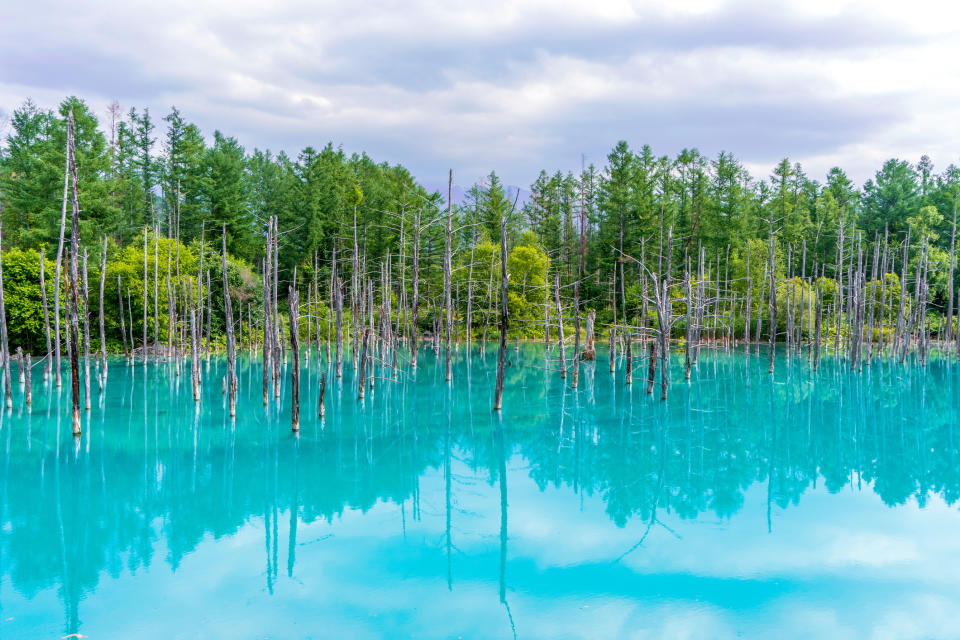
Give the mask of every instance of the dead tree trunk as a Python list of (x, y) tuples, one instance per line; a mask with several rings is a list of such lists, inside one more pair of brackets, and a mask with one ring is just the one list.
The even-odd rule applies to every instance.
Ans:
[(363, 400), (365, 396), (367, 369), (367, 355), (370, 331), (366, 329), (363, 332), (361, 339), (359, 360), (358, 381), (358, 399)]
[(84, 402), (86, 411), (90, 411), (91, 407), (90, 388), (90, 334), (89, 311), (88, 262), (87, 250), (84, 248), (83, 257), (83, 319), (84, 327), (83, 331), (84, 365)]
[(68, 125), (68, 138), (66, 146), (64, 182), (60, 228), (57, 256), (55, 269), (54, 310), (55, 339), (54, 343), (55, 355), (54, 377), (57, 388), (62, 387), (61, 364), (61, 308), (60, 301), (62, 266), (65, 237), (66, 221), (69, 196), (71, 154), (73, 153), (71, 136), (72, 130)]
[(690, 381), (692, 360), (691, 355), (693, 333), (693, 319), (694, 315), (692, 289), (689, 272), (689, 260), (687, 260), (687, 272), (685, 275), (685, 283), (686, 303), (687, 307), (686, 312), (685, 358), (685, 379)]
[(298, 313), (298, 302), (299, 294), (296, 288), (296, 278), (289, 290), (290, 326), (290, 340), (292, 360), (291, 365), (291, 410), (292, 430), (295, 432), (299, 431), (299, 403), (300, 381), (299, 336)]
[(157, 348), (159, 344), (159, 261), (158, 255), (159, 251), (159, 223), (157, 223), (154, 232), (154, 319), (154, 341), (153, 352), (155, 362), (158, 359)]
[(321, 372), (321, 376), (319, 392), (318, 411), (318, 417), (322, 420), (325, 414), (325, 398), (326, 376), (326, 370)]
[(32, 361), (30, 353), (26, 354), (25, 375), (25, 401), (28, 411), (32, 405)]
[(451, 292), (452, 284), (452, 168), (449, 173), (448, 190), (448, 204), (445, 234), (444, 269), (444, 296), (446, 312), (445, 343), (445, 378), (448, 383), (452, 380), (452, 366), (451, 333), (453, 320)]
[(412, 279), (412, 303), (411, 314), (412, 318), (411, 337), (411, 351), (412, 367), (416, 370), (419, 341), (419, 260), (420, 258), (421, 212), (418, 207), (415, 215), (414, 226), (413, 268)]
[(769, 253), (768, 258), (770, 287), (769, 310), (770, 317), (769, 340), (769, 364), (768, 373), (773, 374), (775, 361), (775, 351), (777, 327), (777, 311), (776, 288), (775, 263), (775, 234), (773, 224), (772, 212), (769, 221)]
[(658, 356), (657, 355), (657, 340), (652, 340), (649, 342), (648, 369), (646, 391), (647, 395), (652, 395), (653, 390), (655, 383)]
[(904, 337), (906, 320), (907, 270), (909, 259), (910, 228), (908, 228), (903, 248), (903, 255), (901, 268), (900, 289), (900, 298), (894, 338), (893, 343), (893, 349), (895, 353), (901, 348), (901, 344), (905, 343)]
[(105, 334), (104, 299), (105, 290), (106, 268), (107, 240), (105, 235), (103, 238), (103, 247), (100, 268), (99, 293), (99, 329), (100, 351), (101, 368), (99, 388), (101, 392), (105, 391), (107, 379), (106, 339)]
[(836, 275), (835, 298), (837, 301), (834, 306), (835, 323), (834, 350), (839, 356), (841, 332), (842, 331), (843, 281), (844, 247), (845, 241), (845, 227), (843, 218), (841, 216), (840, 227), (840, 233), (837, 246), (836, 261)]
[(189, 278), (189, 299), (188, 303), (190, 320), (190, 336), (191, 378), (194, 401), (198, 403), (200, 399), (199, 371), (200, 367), (198, 359), (198, 350), (199, 346), (197, 335), (196, 300), (199, 292), (195, 293), (193, 279)]
[(128, 360), (130, 359), (130, 350), (128, 349), (124, 307), (124, 299), (122, 293), (121, 277), (118, 273), (117, 278), (117, 285), (119, 305), (120, 327), (124, 353), (124, 357)]
[(44, 382), (49, 379), (51, 368), (52, 349), (50, 324), (49, 319), (46, 287), (45, 282), (45, 249), (41, 248), (40, 276), (41, 296), (44, 321), (46, 348), (46, 355), (44, 363), (43, 378)]
[(75, 437), (81, 434), (80, 417), (79, 340), (79, 204), (77, 186), (77, 170), (75, 161), (74, 136), (74, 119), (71, 109), (68, 122), (68, 139), (71, 150), (69, 154), (70, 158), (71, 192), (72, 196), (71, 235), (70, 292), (70, 309), (71, 325), (70, 330), (72, 349), (70, 353), (72, 400), (72, 432)]
[(562, 309), (560, 294), (560, 279), (559, 270), (555, 273), (555, 299), (557, 312), (558, 330), (558, 340), (560, 363), (560, 377), (566, 379), (566, 367), (567, 369), (565, 350), (565, 344)]
[(134, 325), (132, 315), (132, 295), (129, 285), (127, 288), (127, 322), (129, 330), (128, 338), (130, 347), (130, 362), (132, 365), (134, 358), (135, 343), (134, 336)]
[(506, 240), (506, 217), (502, 217), (500, 227), (501, 272), (500, 342), (493, 410), (497, 411), (501, 410), (506, 361), (507, 339), (507, 334), (509, 323), (508, 300), (508, 280)]
[(174, 302), (171, 279), (171, 271), (172, 243), (168, 241), (168, 251), (166, 280), (167, 296), (167, 314), (168, 318), (167, 337), (167, 358), (175, 357), (173, 354), (173, 337), (176, 324), (174, 316)]
[(336, 377), (342, 379), (343, 361), (343, 287), (341, 279), (336, 275), (337, 269), (335, 252), (334, 257), (333, 295), (335, 308), (336, 324)]
[(144, 227), (143, 237), (144, 241), (143, 248), (143, 307), (142, 324), (143, 336), (142, 340), (143, 350), (143, 360), (146, 364), (148, 357), (148, 338), (147, 319), (148, 297), (147, 293), (148, 289), (148, 269), (147, 250), (148, 236), (146, 227)]
[(3, 360), (3, 381), (5, 393), (5, 401), (7, 409), (12, 409), (12, 399), (11, 380), (9, 363), (10, 357), (9, 352), (8, 335), (3, 288), (2, 249), (2, 218), (0, 218), (0, 356)]
[(596, 314), (595, 310), (591, 310), (586, 317), (586, 329), (585, 346), (583, 350), (582, 359), (585, 361), (596, 361), (595, 330), (595, 324)]
[(954, 299), (954, 278), (957, 217), (957, 198), (955, 196), (953, 220), (951, 234), (951, 240), (948, 279), (948, 302), (945, 338), (948, 345), (950, 343), (953, 333)]
[(206, 311), (205, 318), (206, 322), (205, 337), (205, 350), (208, 360), (210, 355), (211, 349), (212, 314), (212, 284), (209, 268), (206, 272)]
[(222, 250), (221, 263), (222, 269), (224, 302), (227, 356), (227, 373), (229, 412), (230, 417), (236, 417), (236, 396), (237, 384), (235, 360), (236, 356), (236, 344), (234, 332), (234, 322), (227, 267), (226, 227), (224, 223), (222, 234)]
[(493, 287), (495, 263), (495, 252), (491, 250), (491, 260), (489, 272), (488, 287), (487, 294), (488, 304), (487, 311), (485, 315), (481, 343), (481, 354), (485, 353), (489, 324), (491, 318), (493, 306)]
[(581, 352), (580, 328), (579, 289), (579, 278), (574, 284), (574, 346), (572, 362), (571, 389), (577, 389), (578, 387)]
[(617, 325), (617, 315), (616, 292), (615, 284), (617, 279), (615, 277), (611, 283), (611, 305), (613, 312), (613, 322), (609, 329), (608, 336), (608, 345), (609, 373), (614, 374), (616, 366)]
[(825, 268), (821, 266), (821, 276), (819, 280), (816, 310), (815, 339), (813, 347), (813, 370), (818, 371), (822, 336), (823, 302), (823, 282), (825, 275)]
[(746, 345), (750, 345), (751, 336), (752, 302), (752, 280), (750, 268), (750, 246), (748, 242), (747, 247), (747, 254), (746, 267), (747, 277), (745, 311), (745, 330), (744, 341)]
[(273, 326), (275, 333), (272, 344), (274, 348), (273, 359), (273, 372), (274, 396), (279, 405), (280, 395), (280, 389), (281, 367), (284, 362), (285, 350), (283, 339), (283, 324), (279, 312), (278, 300), (279, 290), (279, 234), (278, 217), (273, 216), (273, 248), (272, 252), (273, 262), (272, 268), (273, 272), (271, 280), (272, 284), (272, 304)]
[(263, 325), (264, 331), (262, 347), (262, 384), (263, 406), (269, 406), (269, 393), (272, 370), (272, 346), (271, 341), (273, 337), (271, 306), (270, 302), (272, 261), (272, 217), (266, 230), (265, 250), (266, 254), (263, 263)]

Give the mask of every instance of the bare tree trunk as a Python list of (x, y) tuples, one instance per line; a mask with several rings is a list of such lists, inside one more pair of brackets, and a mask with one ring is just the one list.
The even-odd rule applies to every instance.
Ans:
[(142, 323), (143, 327), (143, 360), (146, 364), (148, 356), (148, 348), (147, 344), (148, 338), (147, 319), (148, 297), (147, 293), (148, 289), (148, 272), (147, 247), (148, 239), (147, 228), (144, 226), (143, 239), (144, 237), (143, 252), (143, 319)]
[(586, 320), (586, 327), (585, 346), (583, 350), (582, 359), (585, 361), (596, 361), (595, 330), (595, 324), (596, 314), (595, 310), (591, 310), (587, 315)]
[[(65, 237), (65, 233), (70, 181), (70, 168), (72, 149), (72, 141), (68, 135), (67, 145), (65, 156), (65, 162), (64, 183), (58, 248), (55, 271), (54, 308), (55, 340), (54, 344), (55, 352), (55, 366), (54, 375), (57, 388), (62, 387), (61, 366), (61, 333), (60, 329), (61, 319), (60, 299), (62, 266)], [(68, 125), (68, 134), (71, 130)]]
[(616, 364), (617, 332), (617, 315), (616, 292), (615, 284), (617, 279), (615, 277), (611, 283), (611, 305), (613, 312), (613, 322), (609, 330), (608, 336), (609, 346), (608, 344), (609, 358), (609, 372), (614, 375)]
[(565, 379), (567, 365), (565, 351), (565, 344), (562, 309), (560, 294), (560, 276), (558, 270), (555, 274), (555, 299), (557, 312), (558, 328), (558, 340), (560, 363), (560, 374), (561, 378)]
[(272, 304), (273, 324), (276, 334), (273, 338), (274, 355), (273, 359), (274, 395), (279, 405), (280, 395), (280, 381), (282, 364), (284, 364), (286, 351), (283, 340), (283, 325), (282, 318), (279, 313), (278, 299), (279, 291), (279, 234), (278, 217), (273, 216), (273, 249)]
[(199, 364), (198, 357), (199, 342), (197, 338), (197, 321), (196, 312), (197, 300), (199, 293), (199, 286), (195, 294), (193, 278), (189, 279), (189, 300), (188, 304), (190, 319), (190, 335), (191, 375), (193, 395), (195, 402), (200, 402)]
[(661, 369), (660, 373), (661, 381), (661, 401), (667, 401), (669, 381), (669, 346), (671, 322), (671, 300), (669, 294), (669, 288), (672, 270), (672, 225), (668, 233), (668, 243), (666, 261), (666, 274), (661, 285), (662, 291), (660, 297), (661, 307), (658, 311), (660, 363)]
[(71, 109), (69, 116), (68, 125), (68, 143), (70, 147), (70, 165), (72, 204), (71, 227), (70, 300), (70, 307), (71, 325), (70, 329), (72, 349), (70, 353), (72, 400), (72, 432), (75, 437), (81, 434), (80, 417), (79, 344), (79, 289), (79, 206), (77, 186), (77, 170), (75, 161), (74, 134), (74, 117)]
[(507, 333), (509, 326), (508, 299), (508, 281), (506, 239), (506, 217), (502, 217), (501, 222), (500, 237), (501, 259), (501, 298), (500, 321), (500, 346), (498, 354), (498, 362), (493, 411), (501, 411), (506, 361)]
[(839, 356), (840, 342), (842, 325), (843, 281), (844, 248), (845, 236), (845, 229), (843, 217), (841, 218), (840, 233), (837, 248), (836, 276), (835, 297), (839, 297), (839, 303), (835, 305), (834, 311), (836, 316), (835, 321), (834, 350)]
[(411, 314), (412, 318), (411, 337), (411, 351), (412, 367), (416, 370), (419, 344), (419, 269), (421, 225), (420, 227), (421, 212), (418, 207), (415, 214), (414, 227), (413, 267), (412, 280), (412, 303)]
[(358, 240), (357, 215), (357, 206), (353, 205), (353, 249), (351, 257), (351, 289), (350, 293), (351, 329), (352, 333), (351, 348), (352, 362), (355, 372), (359, 364), (358, 355), (359, 342), (361, 337), (361, 322), (358, 317), (359, 309), (361, 302), (359, 298), (360, 278), (360, 256)]
[(948, 307), (947, 311), (945, 339), (948, 344), (951, 340), (953, 333), (954, 299), (954, 279), (957, 218), (957, 197), (954, 198), (954, 210), (951, 234), (951, 239), (950, 256), (948, 278)]
[[(227, 366), (229, 414), (231, 418), (236, 416), (236, 398), (237, 382), (235, 361), (236, 357), (236, 343), (234, 333), (234, 319), (228, 278), (226, 240), (226, 227), (224, 223), (222, 233), (222, 253), (221, 260), (223, 284), (227, 356)], [(208, 272), (208, 290), (209, 288), (209, 270)]]
[(290, 325), (290, 341), (292, 358), (291, 369), (291, 410), (292, 430), (295, 432), (299, 431), (299, 405), (300, 375), (298, 305), (299, 293), (296, 288), (296, 277), (294, 282), (289, 291)]
[(127, 318), (129, 330), (129, 333), (128, 337), (130, 346), (130, 362), (132, 365), (134, 358), (135, 343), (134, 336), (134, 325), (132, 315), (132, 295), (129, 285), (127, 288)]
[(173, 357), (173, 339), (176, 323), (174, 313), (174, 302), (171, 279), (172, 242), (168, 241), (167, 271), (166, 276), (167, 300), (167, 314), (168, 318), (167, 339), (167, 345), (166, 354), (168, 359)]
[(343, 302), (342, 281), (337, 275), (336, 253), (334, 251), (333, 280), (333, 296), (335, 308), (336, 324), (336, 367), (335, 371), (337, 379), (342, 378), (343, 362)]
[(9, 363), (10, 357), (7, 326), (3, 288), (2, 247), (2, 216), (0, 216), (0, 356), (3, 360), (3, 382), (5, 393), (5, 401), (7, 409), (12, 409), (12, 388)]
[[(473, 302), (473, 280), (474, 258), (474, 243), (471, 238), (471, 248), (470, 261), (468, 274), (467, 291), (466, 312), (465, 325), (466, 341), (468, 348), (472, 341), (472, 324)], [(545, 291), (547, 290), (545, 285)]]
[(89, 412), (91, 408), (90, 387), (90, 343), (89, 308), (88, 265), (88, 259), (87, 250), (84, 248), (83, 257), (83, 312), (84, 334), (83, 340), (84, 354), (84, 392), (85, 410)]
[(574, 350), (572, 362), (571, 389), (578, 389), (579, 374), (581, 353), (580, 326), (579, 291), (579, 277), (574, 283), (574, 329), (575, 333), (574, 346)]
[(51, 358), (53, 357), (51, 339), (51, 334), (48, 309), (47, 294), (45, 282), (45, 249), (41, 247), (40, 279), (42, 306), (44, 321), (46, 348), (46, 355), (44, 364), (43, 377), (44, 382), (49, 379), (51, 368)]
[(262, 378), (263, 406), (269, 406), (269, 391), (272, 372), (272, 347), (271, 342), (273, 335), (270, 291), (272, 291), (271, 281), (272, 259), (272, 217), (268, 223), (266, 234), (265, 247), (266, 255), (263, 264), (263, 325), (264, 331), (262, 349)]
[(122, 293), (121, 281), (121, 277), (118, 273), (117, 280), (119, 307), (120, 324), (122, 340), (123, 343), (124, 357), (129, 360), (130, 358), (130, 351), (127, 344), (127, 335), (125, 323), (124, 300)]
[(888, 261), (889, 256), (888, 251), (889, 247), (888, 242), (888, 231), (885, 227), (884, 243), (880, 274), (880, 279), (881, 297), (879, 319), (878, 352), (881, 356), (884, 351), (886, 339), (887, 293), (887, 283)]
[(307, 280), (307, 296), (306, 317), (307, 321), (306, 342), (307, 351), (305, 360), (306, 368), (309, 369), (310, 363), (310, 356), (312, 336), (314, 307), (313, 292), (313, 288), (310, 282)]
[(745, 332), (744, 341), (746, 345), (750, 345), (751, 339), (752, 299), (752, 278), (750, 268), (750, 246), (748, 242), (747, 247), (747, 257), (746, 264), (747, 280), (745, 318)]
[(25, 375), (25, 401), (28, 411), (32, 405), (32, 361), (30, 353), (26, 354)]
[(447, 220), (445, 232), (444, 275), (444, 294), (446, 313), (445, 352), (445, 377), (448, 382), (452, 380), (451, 330), (453, 321), (453, 316), (451, 303), (452, 269), (452, 168), (449, 173), (448, 190), (448, 199)]
[(488, 333), (488, 329), (493, 307), (493, 286), (495, 262), (495, 252), (491, 251), (491, 259), (489, 275), (487, 296), (488, 300), (488, 306), (484, 321), (484, 325), (481, 343), (481, 353), (485, 352)]
[(318, 411), (318, 417), (322, 420), (325, 414), (325, 398), (326, 376), (326, 370), (321, 372), (321, 376), (319, 392)]
[(106, 347), (104, 305), (106, 270), (107, 240), (105, 235), (103, 238), (103, 247), (100, 268), (99, 293), (99, 331), (101, 368), (99, 388), (101, 392), (105, 391), (106, 384), (107, 380), (108, 370), (106, 355)]
[[(691, 365), (692, 361), (691, 354), (693, 334), (693, 318), (695, 314), (693, 307), (693, 302), (692, 289), (689, 272), (689, 260), (687, 260), (687, 272), (685, 275), (685, 288), (687, 308), (686, 313), (685, 360), (685, 379), (690, 381), (691, 373)], [(747, 323), (749, 326), (749, 319)]]
[(648, 368), (646, 391), (648, 395), (652, 394), (655, 383), (658, 356), (657, 355), (657, 341), (652, 339), (649, 343)]
[(825, 275), (825, 268), (821, 266), (821, 275), (819, 283), (816, 310), (815, 340), (813, 347), (813, 370), (817, 372), (819, 363), (820, 353), (822, 338), (823, 301), (823, 282)]
[(774, 371), (775, 353), (775, 344), (777, 329), (777, 312), (776, 289), (775, 262), (775, 251), (774, 247), (775, 239), (772, 214), (769, 220), (769, 269), (770, 291), (769, 305), (770, 321), (769, 338), (770, 336), (769, 367), (768, 372), (772, 375)]
[(901, 268), (899, 309), (897, 319), (893, 344), (894, 352), (902, 348), (904, 355), (906, 350), (905, 346), (906, 342), (904, 338), (906, 318), (906, 302), (907, 288), (906, 284), (907, 276), (907, 269), (909, 262), (910, 227), (908, 229), (903, 247), (903, 256)]
[(203, 340), (204, 314), (204, 276), (205, 272), (204, 268), (205, 248), (205, 222), (201, 222), (201, 230), (199, 254), (199, 265), (197, 273), (197, 285), (195, 303), (196, 307), (197, 321), (196, 332), (197, 330), (197, 348), (199, 353), (202, 346)]
[(154, 343), (153, 352), (155, 362), (158, 359), (157, 348), (159, 344), (159, 261), (158, 255), (159, 249), (159, 223), (157, 223), (154, 232), (154, 326)]
[(370, 332), (365, 329), (362, 334), (360, 347), (358, 379), (358, 399), (363, 400), (365, 396), (367, 369), (367, 355)]
[(211, 348), (212, 314), (212, 284), (209, 268), (206, 272), (206, 303), (207, 305), (205, 317), (206, 324), (205, 337), (205, 349), (208, 360), (209, 359)]

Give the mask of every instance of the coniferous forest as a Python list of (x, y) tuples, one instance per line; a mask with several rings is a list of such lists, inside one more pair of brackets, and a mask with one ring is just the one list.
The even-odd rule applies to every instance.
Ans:
[(365, 326), (384, 344), (407, 344), (414, 363), (420, 341), (456, 340), (534, 339), (558, 345), (561, 376), (594, 356), (598, 333), (629, 356), (648, 360), (651, 388), (657, 358), (665, 358), (674, 338), (686, 348), (687, 374), (701, 344), (776, 343), (819, 357), (821, 345), (849, 358), (853, 367), (878, 351), (923, 359), (932, 343), (948, 347), (956, 335), (955, 242), (960, 168), (936, 168), (930, 158), (888, 160), (859, 188), (837, 167), (824, 176), (810, 176), (786, 157), (765, 175), (751, 176), (731, 152), (708, 158), (692, 147), (672, 157), (619, 141), (601, 166), (584, 166), (576, 173), (543, 169), (522, 202), (492, 171), (452, 203), (453, 172), (447, 192), (430, 192), (406, 169), (328, 144), (291, 155), (247, 148), (224, 132), (203, 132), (175, 107), (163, 116), (113, 103), (106, 114), (96, 114), (79, 98), (69, 97), (51, 111), (29, 100), (14, 111), (0, 158), (4, 351), (45, 358), (44, 375), (59, 371), (62, 344), (71, 347), (71, 295), (76, 294), (77, 341), (96, 354), (121, 353), (131, 357), (260, 345), (290, 333), (309, 344), (349, 343), (353, 351), (367, 347)]

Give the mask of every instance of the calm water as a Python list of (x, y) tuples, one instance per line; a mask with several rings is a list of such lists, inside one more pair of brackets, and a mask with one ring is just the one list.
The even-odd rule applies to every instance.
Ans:
[(314, 357), (303, 375), (303, 421), (299, 438), (290, 434), (288, 374), (283, 387), (284, 410), (262, 407), (259, 363), (241, 360), (238, 418), (230, 423), (221, 393), (222, 362), (209, 361), (202, 405), (196, 411), (189, 387), (189, 367), (178, 379), (167, 366), (111, 364), (108, 394), (96, 396), (79, 442), (70, 437), (68, 384), (58, 395), (35, 377), (33, 414), (23, 413), (19, 392), (0, 429), (0, 637), (179, 638), (313, 637), (362, 638), (730, 638), (954, 638), (960, 636), (960, 511), (960, 455), (953, 431), (958, 417), (958, 368), (935, 357), (925, 369), (876, 362), (860, 376), (826, 361), (815, 375), (804, 361), (780, 362), (771, 380), (764, 356), (705, 351), (689, 385), (683, 381), (677, 354), (671, 398), (667, 404), (646, 395), (642, 380), (626, 387), (622, 365), (612, 379), (606, 354), (584, 367), (579, 391), (572, 391), (546, 366), (542, 347), (525, 345), (510, 354), (502, 419), (490, 413), (497, 352), (457, 354), (452, 388), (432, 352), (425, 351), (416, 374), (401, 372), (402, 384), (380, 379), (364, 403), (357, 403), (352, 366), (344, 366), (344, 385), (328, 383), (326, 420), (314, 418), (319, 374)]

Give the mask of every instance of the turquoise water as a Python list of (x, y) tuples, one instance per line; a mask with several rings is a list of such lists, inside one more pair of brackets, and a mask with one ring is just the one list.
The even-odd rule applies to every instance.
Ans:
[(442, 360), (424, 350), (417, 372), (401, 371), (398, 383), (381, 377), (363, 402), (357, 402), (353, 367), (345, 365), (343, 386), (328, 379), (325, 421), (315, 419), (319, 372), (315, 352), (302, 375), (302, 430), (297, 438), (289, 428), (289, 370), (284, 377), (283, 409), (263, 408), (259, 363), (241, 359), (237, 419), (230, 422), (221, 392), (222, 360), (210, 359), (199, 411), (191, 398), (188, 365), (177, 378), (168, 365), (111, 363), (107, 395), (95, 398), (79, 441), (70, 436), (69, 384), (57, 393), (35, 376), (33, 412), (25, 413), (19, 387), (0, 427), (0, 637), (179, 638), (580, 638), (812, 638), (946, 638), (960, 635), (960, 535), (960, 454), (954, 437), (960, 382), (955, 364), (934, 356), (925, 369), (879, 361), (855, 375), (827, 358), (815, 374), (805, 361), (779, 359), (775, 376), (766, 375), (766, 356), (704, 351), (688, 385), (675, 355), (670, 401), (647, 396), (641, 379), (627, 387), (622, 364), (612, 378), (605, 351), (585, 366), (576, 392), (551, 371), (539, 345), (511, 348), (502, 418), (490, 412), (497, 351), (456, 353), (453, 386), (444, 383)]

